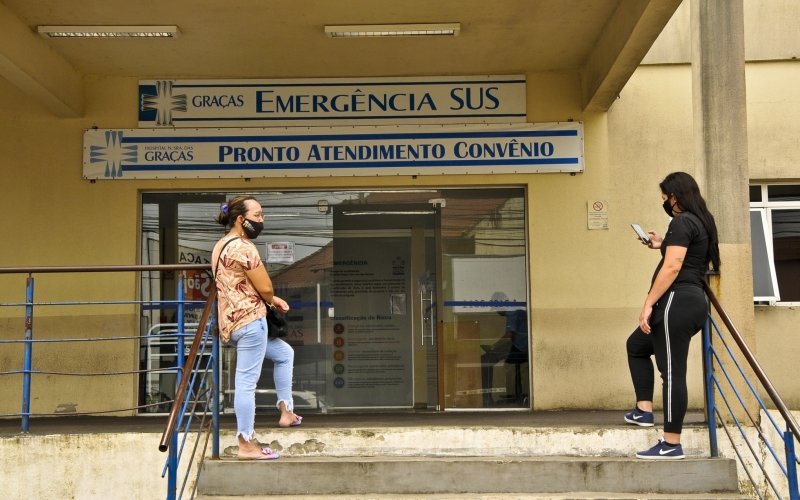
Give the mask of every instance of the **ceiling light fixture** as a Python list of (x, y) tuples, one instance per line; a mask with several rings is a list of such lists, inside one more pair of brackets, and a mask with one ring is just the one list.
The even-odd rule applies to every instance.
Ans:
[(326, 35), (333, 38), (389, 37), (441, 36), (457, 36), (460, 31), (460, 23), (436, 23), (432, 24), (412, 24), (358, 25), (325, 25), (325, 31)]
[(84, 26), (78, 25), (44, 26), (37, 26), (37, 31), (41, 36), (51, 38), (176, 38), (180, 33), (178, 27), (174, 25), (169, 26), (163, 25), (154, 26), (136, 25), (118, 25), (114, 26), (106, 25)]

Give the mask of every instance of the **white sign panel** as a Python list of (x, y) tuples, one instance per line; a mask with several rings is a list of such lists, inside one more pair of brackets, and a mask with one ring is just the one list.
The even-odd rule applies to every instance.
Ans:
[(608, 201), (604, 200), (589, 200), (587, 203), (587, 225), (589, 230), (608, 230)]
[(364, 78), (352, 79), (259, 80), (140, 80), (138, 101), (139, 127), (195, 128), (200, 127), (253, 127), (327, 125), (380, 125), (410, 123), (517, 123), (526, 121), (526, 81), (524, 75), (493, 76)]
[(266, 244), (266, 256), (267, 254), (266, 263), (293, 263), (295, 259), (294, 256), (294, 242), (270, 242)]
[(468, 127), (372, 127), (320, 129), (161, 129), (87, 130), (84, 135), (83, 173), (86, 179), (226, 178), (466, 174), (556, 172), (583, 172), (583, 131), (581, 122), (508, 125), (475, 125)]

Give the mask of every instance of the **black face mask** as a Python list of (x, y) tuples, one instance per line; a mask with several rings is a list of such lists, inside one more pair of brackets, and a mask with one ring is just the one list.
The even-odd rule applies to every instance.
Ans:
[(249, 239), (253, 239), (257, 238), (263, 229), (263, 223), (246, 219), (241, 223), (245, 233)]
[(664, 201), (662, 205), (664, 210), (667, 214), (670, 217), (674, 217), (673, 208), (673, 207), (670, 203), (670, 199), (668, 199)]

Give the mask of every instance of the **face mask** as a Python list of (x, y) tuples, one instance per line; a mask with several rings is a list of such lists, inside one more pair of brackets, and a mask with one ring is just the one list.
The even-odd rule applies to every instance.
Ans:
[(249, 239), (253, 239), (257, 238), (263, 229), (263, 223), (246, 219), (241, 223), (245, 233)]
[(664, 210), (667, 214), (670, 217), (674, 217), (673, 210), (673, 208), (671, 204), (669, 199), (668, 199), (664, 201), (662, 205)]

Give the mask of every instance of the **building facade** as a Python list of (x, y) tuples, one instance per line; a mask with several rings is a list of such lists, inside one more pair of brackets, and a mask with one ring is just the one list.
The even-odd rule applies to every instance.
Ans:
[[(212, 244), (224, 231), (212, 221), (227, 198), (251, 193), (264, 205), (265, 233), (257, 242), (279, 293), (292, 303), (290, 342), (296, 347), (295, 396), (303, 411), (389, 408), (450, 409), (628, 409), (633, 397), (625, 355), (625, 339), (634, 327), (658, 256), (637, 244), (629, 223), (663, 231), (668, 222), (662, 211), (658, 183), (669, 171), (686, 170), (706, 182), (696, 166), (689, 2), (643, 2), (672, 20), (606, 106), (593, 104), (604, 88), (591, 95), (591, 60), (602, 61), (603, 30), (582, 68), (487, 68), (471, 73), (414, 76), (426, 89), (449, 76), (477, 75), (508, 76), (524, 81), (524, 118), (508, 125), (461, 117), (444, 124), (413, 121), (399, 126), (415, 145), (438, 128), (455, 135), (448, 147), (458, 151), (460, 128), (470, 135), (498, 130), (577, 130), (579, 167), (519, 167), (492, 147), (461, 145), (461, 155), (440, 170), (400, 170), (373, 164), (374, 171), (320, 173), (304, 151), (308, 173), (224, 173), (222, 148), (212, 170), (120, 175), (107, 150), (101, 174), (93, 170), (90, 136), (118, 132), (128, 140), (139, 131), (153, 139), (207, 136), (209, 128), (143, 126), (143, 87), (154, 81), (181, 81), (180, 75), (88, 73), (81, 75), (83, 111), (76, 117), (59, 117), (7, 76), (0, 83), (4, 224), (10, 237), (0, 251), (5, 266), (208, 263)], [(791, 26), (800, 14), (792, 2), (744, 1), (751, 219), (741, 206), (741, 224), (754, 226), (755, 327), (747, 333), (760, 362), (792, 409), (800, 406), (800, 391), (790, 370), (795, 340), (798, 192), (793, 116), (800, 103), (793, 81), (800, 41)], [(54, 371), (127, 371), (168, 365), (175, 347), (156, 338), (176, 322), (174, 310), (149, 309), (138, 304), (35, 307), (35, 338), (90, 338), (116, 334), (143, 337), (120, 343), (36, 344), (35, 363)], [(32, 412), (101, 411), (132, 407), (170, 397), (171, 377), (130, 375), (76, 382), (49, 374), (34, 379)], [(175, 298), (176, 276), (167, 274), (37, 274), (36, 295), (43, 301), (146, 301)], [(343, 125), (315, 124), (299, 133), (280, 122), (278, 127), (253, 127), (261, 137), (287, 137), (287, 149), (311, 136), (343, 135)], [(690, 357), (690, 407), (703, 407), (700, 346), (695, 340)], [(0, 337), (21, 339), (25, 328), (20, 306), (0, 309)], [(19, 303), (24, 296), (25, 274), (0, 274), (0, 302)], [(369, 134), (359, 144), (379, 148), (390, 135), (385, 126), (368, 122), (347, 128), (347, 135)], [(16, 374), (0, 387), (0, 413), (17, 413), (21, 382)], [(341, 77), (326, 66), (306, 78), (268, 78), (288, 84), (331, 84)], [(187, 275), (185, 290), (190, 298), (203, 300), (211, 280), (205, 273)], [(21, 347), (0, 350), (1, 371), (20, 369)], [(264, 149), (238, 151), (244, 164), (265, 164)], [(495, 106), (492, 91), (472, 95), (475, 108)], [(263, 376), (259, 404), (271, 406), (270, 376)], [(249, 129), (213, 126), (226, 136), (242, 137)], [(167, 140), (162, 157), (188, 151)], [(328, 137), (331, 156), (349, 143)], [(231, 350), (222, 351), (224, 369), (233, 363)], [(228, 74), (212, 80), (221, 85), (238, 75)], [(456, 164), (457, 160), (481, 162), (479, 168)], [(222, 391), (231, 391), (231, 382), (224, 377)], [(277, 103), (262, 95), (262, 107)], [(411, 108), (424, 109), (423, 97)], [(352, 73), (350, 77), (387, 77)]]

